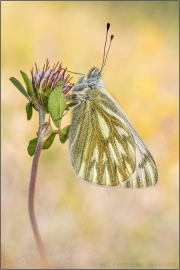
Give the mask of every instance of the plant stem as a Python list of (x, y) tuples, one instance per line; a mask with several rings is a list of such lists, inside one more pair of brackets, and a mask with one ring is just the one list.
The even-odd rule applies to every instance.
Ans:
[(43, 109), (39, 109), (39, 126), (43, 125), (45, 121), (45, 113)]
[[(32, 166), (30, 182), (29, 189), (29, 193), (28, 206), (30, 219), (32, 227), (34, 234), (38, 247), (39, 252), (44, 262), (47, 262), (45, 249), (42, 241), (40, 235), (37, 224), (35, 216), (34, 207), (34, 202), (35, 188), (37, 172), (39, 159), (42, 148), (44, 143), (39, 139), (38, 140), (34, 156)], [(39, 111), (39, 124), (40, 126), (44, 123), (45, 117), (44, 111)]]

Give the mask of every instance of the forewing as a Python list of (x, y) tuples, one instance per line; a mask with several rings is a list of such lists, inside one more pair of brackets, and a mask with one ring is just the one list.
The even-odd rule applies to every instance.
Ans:
[(133, 172), (128, 179), (120, 183), (120, 187), (125, 188), (144, 188), (149, 186), (153, 186), (157, 183), (158, 179), (158, 173), (156, 165), (154, 160), (148, 149), (146, 147), (142, 141), (129, 121), (127, 117), (123, 111), (120, 107), (104, 89), (103, 94), (101, 94), (103, 100), (109, 99), (108, 100), (109, 102), (114, 105), (119, 112), (118, 113), (124, 120), (131, 133), (132, 138), (133, 137), (135, 148), (135, 153), (136, 163), (134, 172)]
[(157, 183), (158, 179), (158, 174), (156, 165), (154, 160), (147, 148), (145, 146), (135, 134), (133, 134), (134, 138), (135, 138), (136, 150), (136, 168), (133, 174), (125, 181), (121, 183), (120, 182), (120, 187), (125, 188), (144, 188), (149, 186), (153, 186)]
[(131, 131), (132, 135), (134, 139), (136, 150), (136, 168), (134, 172), (127, 180), (119, 185), (123, 188), (144, 188), (149, 186), (153, 186), (157, 183), (158, 179), (158, 173), (156, 164), (151, 154), (140, 138), (131, 124), (125, 115), (121, 108), (120, 109), (122, 114), (125, 117)]

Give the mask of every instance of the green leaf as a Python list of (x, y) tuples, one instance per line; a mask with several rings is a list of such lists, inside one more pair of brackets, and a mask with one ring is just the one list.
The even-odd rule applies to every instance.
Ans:
[(38, 139), (39, 138), (36, 138), (34, 139), (30, 141), (29, 140), (28, 151), (29, 155), (32, 156), (34, 155), (37, 143)]
[(69, 129), (70, 125), (67, 126), (61, 130), (61, 133), (59, 134), (59, 138), (62, 143), (65, 143), (67, 141), (68, 137)]
[(62, 85), (58, 85), (51, 93), (48, 100), (48, 109), (52, 119), (57, 128), (61, 127), (60, 126), (61, 119), (60, 119), (63, 115), (66, 106), (66, 102), (67, 100), (64, 95), (62, 91), (63, 85), (61, 84)]
[(33, 107), (31, 102), (29, 102), (26, 106), (27, 120), (30, 120), (32, 116), (33, 112)]
[(22, 71), (20, 71), (21, 74), (25, 83), (31, 94), (31, 97), (34, 97), (35, 96), (34, 92), (33, 87), (27, 75)]
[(11, 76), (10, 80), (19, 91), (29, 100), (29, 97), (26, 91), (22, 85), (16, 78), (12, 77)]
[[(39, 138), (36, 138), (32, 140), (29, 142), (28, 148), (28, 152), (30, 156), (33, 156), (35, 153), (37, 143), (38, 139)], [(46, 149), (50, 148), (50, 147), (52, 144), (56, 135), (55, 133), (52, 133), (50, 137), (48, 139), (44, 144), (42, 149), (46, 150)]]
[(53, 133), (51, 135), (45, 143), (44, 142), (43, 149), (47, 149), (50, 148), (50, 147), (52, 144), (56, 135), (57, 134)]

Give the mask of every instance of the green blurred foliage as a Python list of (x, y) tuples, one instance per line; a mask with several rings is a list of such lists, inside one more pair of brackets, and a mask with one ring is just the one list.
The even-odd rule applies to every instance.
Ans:
[[(111, 23), (110, 33), (115, 35), (104, 71), (104, 79), (106, 83), (106, 89), (118, 102), (153, 155), (158, 167), (159, 175), (159, 183), (153, 188), (142, 190), (121, 190), (117, 188), (101, 188), (77, 180), (70, 163), (68, 144), (60, 144), (58, 137), (50, 149), (42, 152), (37, 181), (35, 199), (35, 210), (42, 237), (49, 255), (56, 268), (105, 268), (130, 269), (134, 268), (159, 269), (173, 269), (178, 268), (178, 124), (178, 83), (179, 65), (178, 36), (179, 18), (178, 11), (179, 1), (145, 1), (69, 2), (39, 1), (35, 2), (23, 1), (3, 1), (1, 5), (2, 9), (2, 253), (2, 268), (38, 268), (37, 250), (29, 220), (27, 207), (28, 189), (32, 159), (26, 151), (29, 140), (35, 137), (38, 127), (38, 115), (35, 111), (31, 121), (27, 121), (25, 109), (27, 101), (15, 88), (9, 80), (12, 76), (23, 82), (19, 72), (21, 70), (30, 75), (30, 70), (36, 61), (40, 69), (48, 57), (51, 64), (60, 62), (71, 71), (86, 73), (92, 66), (101, 66), (106, 27), (107, 22)], [(70, 112), (63, 118), (62, 128), (70, 123)], [(78, 76), (73, 75), (73, 82), (77, 82)]]

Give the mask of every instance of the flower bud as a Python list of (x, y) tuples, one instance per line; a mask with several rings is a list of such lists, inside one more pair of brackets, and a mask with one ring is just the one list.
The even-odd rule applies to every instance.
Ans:
[(43, 142), (47, 141), (49, 137), (50, 137), (53, 132), (54, 134), (54, 132), (50, 124), (51, 123), (47, 123), (47, 122), (45, 123), (39, 127), (37, 134), (37, 135), (42, 142)]

